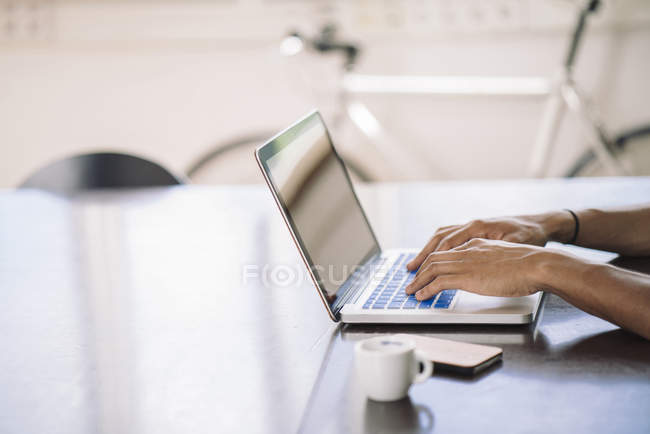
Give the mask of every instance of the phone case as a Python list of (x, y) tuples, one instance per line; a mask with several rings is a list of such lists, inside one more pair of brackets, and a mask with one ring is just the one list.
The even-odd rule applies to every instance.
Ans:
[(434, 369), (438, 371), (452, 371), (464, 374), (474, 374), (483, 370), (500, 360), (502, 356), (502, 349), (498, 347), (474, 344), (410, 334), (402, 334), (399, 336), (404, 336), (410, 338), (416, 342), (417, 350), (424, 354), (428, 358), (433, 361), (435, 365)]

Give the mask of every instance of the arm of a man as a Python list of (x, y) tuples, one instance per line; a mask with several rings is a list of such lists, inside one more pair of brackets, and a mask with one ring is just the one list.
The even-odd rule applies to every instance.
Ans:
[(493, 240), (473, 239), (458, 247), (450, 250), (431, 253), (422, 265), (414, 280), (406, 289), (407, 294), (414, 294), (418, 300), (428, 299), (443, 290), (456, 288), (484, 295), (513, 297), (529, 295), (541, 290), (556, 294), (581, 309), (650, 339), (650, 276), (621, 269), (608, 264), (588, 262), (569, 254), (539, 247)]
[(541, 288), (557, 295), (579, 308), (587, 312), (609, 321), (644, 337), (650, 340), (650, 276), (626, 270), (607, 264), (585, 262), (577, 258), (569, 257), (555, 253), (545, 252), (540, 260), (541, 265), (537, 272)]
[(650, 206), (612, 210), (587, 209), (576, 212), (579, 222), (579, 230), (575, 244), (586, 247), (616, 252), (626, 256), (650, 256)]
[[(474, 238), (480, 238), (543, 246), (550, 240), (565, 243), (571, 242), (576, 229), (576, 223), (568, 210), (562, 210), (542, 214), (475, 220), (465, 224), (442, 227), (438, 229), (414, 260), (407, 265), (409, 270), (416, 270), (431, 253), (453, 249)], [(582, 246), (615, 252), (628, 256), (650, 256), (650, 206), (646, 205), (622, 209), (608, 210), (588, 209), (576, 211), (579, 223), (575, 244)]]

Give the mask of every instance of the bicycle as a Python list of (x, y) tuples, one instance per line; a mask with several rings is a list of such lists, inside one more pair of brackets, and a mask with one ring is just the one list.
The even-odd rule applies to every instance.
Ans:
[(577, 117), (583, 129), (583, 135), (590, 147), (571, 165), (565, 176), (574, 177), (591, 173), (599, 174), (593, 164), (598, 163), (610, 174), (619, 175), (637, 174), (623, 153), (632, 147), (631, 143), (644, 138), (650, 138), (650, 125), (641, 126), (621, 133), (613, 139), (607, 131), (595, 108), (588, 101), (573, 79), (573, 71), (580, 43), (583, 37), (588, 17), (600, 8), (601, 0), (589, 0), (579, 12), (565, 59), (556, 76), (542, 116), (541, 126), (536, 138), (529, 170), (530, 175), (534, 177), (542, 177), (546, 174), (551, 155), (563, 116), (567, 109)]
[[(545, 177), (562, 119), (567, 110), (575, 115), (581, 123), (589, 148), (571, 166), (564, 176), (571, 177), (600, 173), (599, 166), (616, 175), (639, 174), (637, 169), (630, 167), (630, 150), (650, 151), (642, 139), (650, 139), (650, 125), (638, 127), (611, 139), (595, 110), (573, 80), (573, 68), (588, 18), (600, 5), (600, 0), (589, 0), (579, 11), (566, 56), (555, 78), (551, 80), (543, 77), (409, 76), (363, 75), (354, 72), (361, 49), (354, 43), (337, 39), (336, 26), (326, 25), (316, 36), (311, 38), (294, 31), (283, 40), (282, 45), (287, 55), (295, 55), (305, 51), (311, 51), (322, 54), (337, 53), (343, 57), (340, 79), (336, 97), (338, 109), (329, 126), (336, 131), (347, 121), (357, 129), (372, 147), (361, 159), (343, 145), (339, 150), (354, 179), (367, 182), (379, 179), (386, 169), (376, 170), (368, 160), (369, 155), (377, 155), (388, 163), (388, 168), (409, 166), (408, 174), (398, 170), (390, 177), (403, 180), (420, 179), (435, 170), (435, 164), (428, 155), (413, 147), (404, 152), (395, 152), (398, 142), (403, 148), (409, 146), (393, 138), (368, 107), (354, 96), (371, 93), (385, 95), (401, 94), (542, 97), (547, 97), (540, 128), (535, 139), (528, 174), (532, 177)], [(265, 131), (236, 138), (215, 146), (196, 160), (187, 171), (190, 178), (214, 161), (227, 154), (242, 149), (250, 150), (274, 134)], [(650, 154), (641, 160), (650, 161)], [(355, 146), (363, 146), (363, 141)]]

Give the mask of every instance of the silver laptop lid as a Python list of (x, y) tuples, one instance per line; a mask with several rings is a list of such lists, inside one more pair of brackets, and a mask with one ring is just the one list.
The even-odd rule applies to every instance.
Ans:
[(257, 149), (256, 157), (271, 190), (332, 319), (339, 320), (339, 312), (349, 295), (352, 286), (349, 282), (358, 280), (361, 267), (380, 253), (380, 247), (354, 191), (349, 176), (342, 160), (334, 148), (328, 131), (319, 113), (314, 111)]

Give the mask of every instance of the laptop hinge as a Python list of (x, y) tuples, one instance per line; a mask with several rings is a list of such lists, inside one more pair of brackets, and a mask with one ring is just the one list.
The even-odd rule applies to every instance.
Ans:
[(343, 292), (332, 307), (332, 311), (337, 316), (344, 305), (356, 302), (356, 301), (368, 284), (374, 275), (379, 264), (380, 252), (378, 252), (373, 254), (365, 261), (363, 266), (359, 267), (341, 286), (339, 290)]

